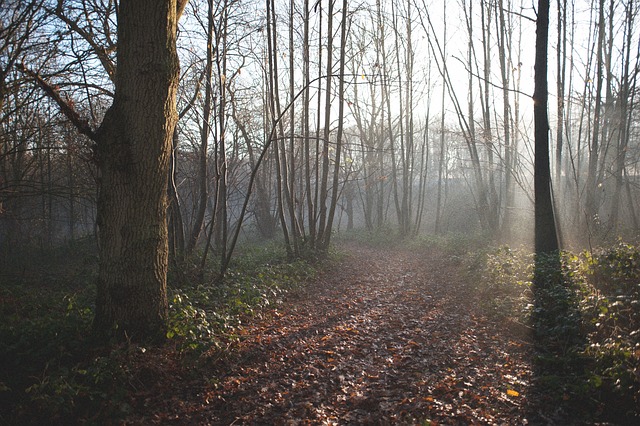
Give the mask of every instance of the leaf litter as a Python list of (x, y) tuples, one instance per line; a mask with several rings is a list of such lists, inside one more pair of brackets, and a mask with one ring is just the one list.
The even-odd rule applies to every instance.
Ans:
[(131, 395), (132, 411), (125, 424), (263, 424), (268, 425), (343, 424), (527, 424), (527, 398), (532, 377), (531, 350), (524, 336), (520, 336), (484, 316), (469, 284), (460, 277), (459, 266), (436, 253), (418, 253), (407, 250), (388, 251), (351, 244), (344, 247), (348, 254), (340, 261), (325, 269), (315, 281), (277, 306), (246, 323), (226, 349), (198, 363), (173, 368), (184, 370), (162, 375), (145, 389)]

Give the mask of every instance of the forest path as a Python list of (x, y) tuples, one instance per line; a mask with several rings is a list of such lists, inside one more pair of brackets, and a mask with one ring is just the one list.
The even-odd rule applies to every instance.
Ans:
[(146, 423), (207, 424), (383, 424), (443, 424), (525, 424), (527, 394), (531, 378), (530, 347), (504, 326), (494, 324), (482, 314), (471, 286), (460, 279), (460, 266), (436, 253), (420, 253), (403, 250), (390, 251), (349, 244), (340, 247), (348, 254), (325, 271), (304, 290), (243, 328), (230, 354), (212, 363), (205, 369), (207, 377), (175, 381), (171, 395), (156, 394), (145, 402), (146, 408), (163, 408), (138, 419)]

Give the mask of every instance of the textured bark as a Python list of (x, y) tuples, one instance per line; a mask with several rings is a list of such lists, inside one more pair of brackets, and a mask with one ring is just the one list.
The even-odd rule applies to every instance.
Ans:
[(116, 88), (114, 101), (96, 135), (98, 145), (99, 177), (98, 217), (100, 261), (94, 330), (101, 335), (136, 340), (158, 340), (164, 338), (167, 318), (166, 278), (168, 258), (167, 227), (167, 183), (173, 131), (177, 120), (176, 105), (176, 92), (179, 74), (179, 66), (176, 48), (177, 8), (176, 0), (121, 0), (119, 10)]

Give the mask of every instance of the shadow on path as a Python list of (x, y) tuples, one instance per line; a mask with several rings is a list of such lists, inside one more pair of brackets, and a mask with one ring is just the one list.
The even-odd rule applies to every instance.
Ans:
[(587, 398), (589, 385), (586, 370), (586, 360), (583, 354), (587, 339), (583, 331), (577, 284), (573, 281), (561, 254), (557, 252), (550, 255), (536, 255), (533, 287), (534, 309), (532, 317), (535, 351), (532, 384), (532, 394), (536, 396), (529, 402), (529, 419), (535, 424), (581, 424), (581, 417), (589, 411), (590, 402)]
[(136, 412), (129, 420), (137, 424), (270, 424), (467, 424), (525, 424), (525, 403), (531, 376), (530, 345), (483, 315), (471, 284), (460, 278), (460, 264), (440, 254), (405, 250), (388, 251), (349, 244), (347, 256), (325, 272), (303, 292), (294, 296), (239, 331), (239, 340), (224, 357), (197, 369), (202, 378), (188, 383), (173, 383), (173, 394), (148, 392), (145, 400), (132, 402)]

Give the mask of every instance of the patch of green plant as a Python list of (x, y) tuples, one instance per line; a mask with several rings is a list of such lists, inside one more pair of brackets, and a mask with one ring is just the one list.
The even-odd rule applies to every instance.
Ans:
[(487, 312), (498, 320), (508, 318), (527, 325), (533, 307), (531, 285), (532, 287), (534, 265), (533, 260), (533, 254), (523, 249), (513, 249), (507, 246), (501, 246), (493, 249), (474, 252), (465, 257), (464, 263), (472, 281), (476, 283), (476, 290), (483, 307)]
[(476, 290), (487, 313), (498, 318), (511, 318), (527, 324), (535, 331), (537, 386), (542, 393), (555, 399), (569, 411), (580, 407), (585, 416), (584, 421), (602, 420), (626, 423), (640, 416), (640, 346), (640, 300), (638, 288), (640, 281), (640, 248), (619, 242), (612, 247), (576, 254), (566, 252), (537, 257), (525, 251), (503, 247), (472, 253), (465, 262), (476, 284)]
[(191, 301), (189, 295), (180, 290), (173, 290), (169, 302), (169, 315), (167, 331), (167, 339), (179, 339), (182, 349), (187, 349), (194, 350), (210, 342), (213, 336), (214, 330), (208, 314), (205, 310), (194, 305)]
[(467, 256), (472, 253), (483, 253), (486, 248), (489, 247), (493, 240), (487, 233), (472, 233), (468, 234), (456, 233), (449, 233), (441, 235), (432, 234), (417, 236), (408, 242), (409, 246), (418, 249), (435, 251), (440, 252), (452, 257), (462, 258)]
[(255, 248), (244, 251), (242, 255), (235, 259), (223, 280), (206, 280), (202, 282), (170, 289), (168, 338), (175, 343), (181, 352), (195, 354), (200, 353), (212, 347), (218, 347), (233, 335), (233, 330), (242, 324), (243, 318), (260, 314), (265, 309), (282, 302), (286, 293), (299, 287), (315, 276), (315, 270), (311, 264), (303, 260), (289, 262), (285, 261), (286, 255), (283, 250), (280, 257), (267, 249)]
[(231, 268), (238, 272), (244, 271), (249, 273), (265, 265), (283, 263), (287, 263), (287, 254), (284, 246), (284, 242), (279, 240), (273, 240), (258, 244), (248, 244), (240, 246), (237, 250), (237, 255), (232, 258), (231, 264)]
[(611, 247), (597, 250), (593, 253), (585, 253), (585, 274), (592, 286), (592, 291), (585, 295), (583, 302), (584, 310), (588, 315), (585, 320), (590, 343), (584, 353), (591, 358), (593, 376), (592, 381), (602, 394), (613, 394), (617, 400), (640, 406), (640, 249), (635, 246), (619, 241)]
[(592, 254), (588, 252), (585, 254), (587, 270), (590, 274), (590, 278), (595, 286), (602, 292), (608, 295), (623, 295), (640, 294), (640, 248), (620, 241), (612, 247), (605, 249), (601, 249)]
[(93, 239), (84, 239), (48, 250), (20, 249), (21, 257), (9, 267), (0, 270), (0, 361), (0, 424), (76, 424), (80, 418), (89, 420), (99, 415), (111, 416), (120, 409), (116, 406), (121, 400), (118, 394), (126, 382), (121, 364), (110, 354), (96, 354), (91, 334), (97, 265)]
[(19, 303), (19, 307), (12, 309), (7, 306), (3, 307), (3, 320), (0, 326), (0, 362), (3, 366), (1, 377), (0, 406), (4, 414), (0, 420), (18, 424), (74, 424), (78, 418), (89, 418), (110, 408), (119, 399), (114, 395), (120, 387), (115, 384), (124, 381), (120, 366), (114, 364), (112, 358), (100, 356), (91, 357), (93, 343), (90, 337), (93, 312), (88, 300), (93, 300), (95, 290), (89, 286), (84, 292), (65, 294), (52, 288), (45, 292), (29, 292), (29, 288), (15, 287), (1, 289), (5, 295), (8, 291)]
[(47, 366), (40, 376), (36, 377), (34, 383), (25, 389), (25, 393), (28, 397), (28, 404), (18, 406), (17, 411), (18, 416), (35, 423), (60, 424), (74, 423), (81, 419), (89, 420), (100, 418), (111, 418), (116, 419), (128, 413), (131, 409), (125, 401), (128, 376), (125, 364), (118, 362), (118, 356), (112, 355), (97, 357), (89, 362), (83, 362), (68, 366), (63, 364), (53, 367)]
[[(91, 331), (95, 293), (95, 259), (66, 258), (55, 255), (60, 262), (50, 273), (36, 265), (23, 274), (30, 280), (2, 279), (0, 287), (0, 372), (0, 424), (76, 424), (80, 420), (90, 423), (116, 423), (132, 409), (127, 403), (128, 395), (137, 386), (144, 386), (144, 369), (149, 361), (134, 346), (118, 346), (107, 351), (92, 340)], [(282, 245), (243, 246), (241, 255), (236, 257), (225, 280), (216, 281), (217, 259), (211, 258), (204, 275), (194, 272), (199, 265), (196, 259), (182, 271), (172, 271), (169, 299), (168, 341), (182, 354), (197, 355), (210, 348), (217, 347), (230, 340), (247, 316), (260, 315), (264, 309), (282, 302), (285, 293), (297, 288), (314, 276), (316, 270), (306, 261), (288, 262)], [(71, 268), (67, 272), (64, 261)]]
[(363, 244), (372, 247), (377, 247), (394, 248), (399, 245), (404, 243), (404, 240), (398, 231), (389, 225), (385, 225), (380, 228), (369, 229), (361, 228), (341, 232), (336, 234), (335, 240), (340, 241), (351, 241)]
[(582, 325), (583, 313), (580, 308), (580, 300), (584, 291), (584, 282), (576, 272), (576, 257), (568, 253), (556, 253), (548, 255), (537, 255), (534, 259), (533, 295), (534, 303), (532, 314), (532, 323), (542, 347), (552, 353), (564, 355), (582, 350), (584, 345), (584, 332)]

